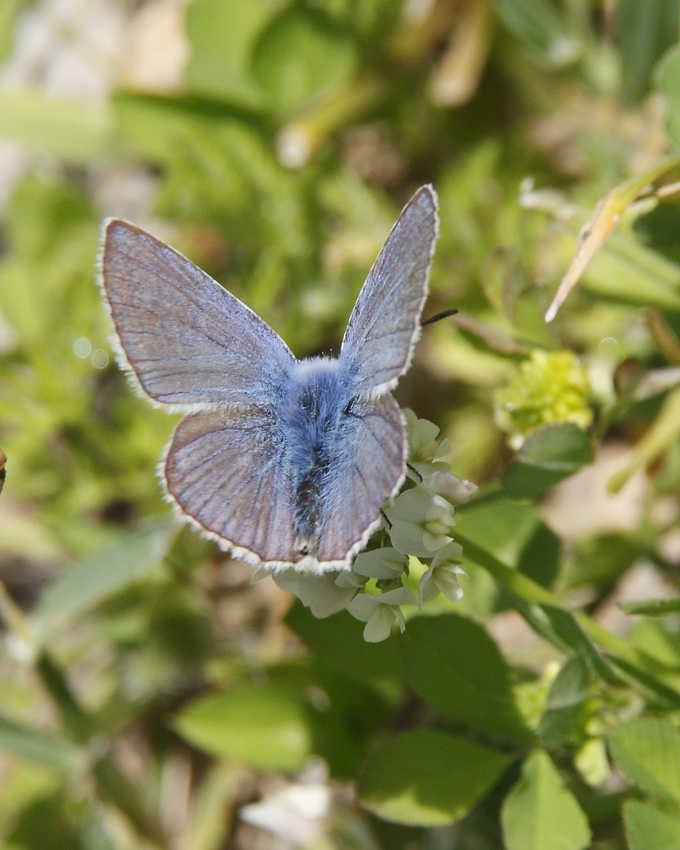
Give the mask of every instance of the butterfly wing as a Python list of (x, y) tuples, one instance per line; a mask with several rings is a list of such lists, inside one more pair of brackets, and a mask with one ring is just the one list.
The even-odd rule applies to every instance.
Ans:
[(409, 367), (415, 344), (419, 338), (421, 314), (427, 295), (429, 271), (438, 229), (437, 199), (432, 187), (426, 186), (420, 189), (406, 205), (390, 233), (364, 284), (351, 315), (342, 343), (340, 361), (354, 380), (358, 395), (379, 396), (395, 386), (398, 379)]
[(338, 445), (333, 465), (333, 473), (325, 503), (325, 515), (318, 557), (323, 562), (351, 561), (351, 557), (364, 547), (370, 535), (379, 524), (381, 505), (398, 491), (405, 477), (406, 441), (403, 416), (395, 400), (389, 393), (379, 398), (358, 400), (354, 403), (347, 421), (348, 428)]
[(168, 496), (195, 524), (247, 561), (275, 566), (296, 566), (316, 572), (345, 567), (378, 524), (381, 504), (400, 488), (405, 472), (406, 443), (402, 415), (388, 391), (408, 367), (419, 331), (432, 251), (437, 231), (436, 196), (426, 186), (407, 204), (374, 265), (354, 308), (343, 342), (338, 370), (343, 393), (351, 386), (351, 402), (342, 409), (349, 423), (336, 443), (329, 476), (318, 495), (322, 519), (318, 545), (302, 562), (298, 530), (305, 526), (301, 501), (310, 495), (296, 481), (301, 463), (279, 418), (297, 361), (279, 337), (255, 314), (177, 252), (132, 225), (115, 219), (106, 226), (102, 255), (102, 285), (119, 338), (122, 359), (136, 375), (145, 393), (153, 400), (190, 413), (179, 423), (165, 457), (165, 477)]
[(204, 532), (232, 550), (234, 555), (254, 564), (262, 562), (290, 564), (297, 559), (294, 548), (292, 480), (287, 448), (272, 412), (266, 409), (226, 408), (189, 414), (178, 425), (166, 453), (165, 478), (167, 491), (172, 501)]
[(167, 451), (164, 472), (167, 492), (172, 502), (203, 531), (244, 560), (273, 567), (293, 567), (315, 573), (346, 568), (380, 522), (380, 509), (385, 499), (394, 495), (403, 482), (406, 447), (402, 415), (394, 399), (389, 395), (373, 400), (358, 401), (353, 407), (349, 425), (335, 447), (331, 474), (324, 488), (320, 537), (317, 550), (306, 556), (299, 549), (295, 518), (297, 512), (293, 453), (278, 420), (272, 411), (234, 408), (204, 411), (188, 415), (179, 423)]
[(117, 334), (121, 364), (135, 375), (144, 393), (156, 402), (183, 410), (194, 410), (205, 405), (262, 405), (272, 402), (295, 361), (289, 349), (276, 333), (250, 309), (182, 255), (144, 231), (122, 220), (112, 219), (105, 224), (101, 256), (101, 284)]

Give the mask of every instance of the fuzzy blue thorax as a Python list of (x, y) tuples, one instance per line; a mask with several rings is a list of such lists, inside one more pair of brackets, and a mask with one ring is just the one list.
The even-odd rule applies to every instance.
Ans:
[(295, 497), (294, 520), (296, 535), (296, 547), (300, 555), (310, 554), (316, 550), (322, 529), (322, 506), (329, 472), (337, 455), (342, 435), (347, 430), (352, 396), (352, 382), (338, 360), (324, 357), (304, 359), (296, 363), (291, 373), (290, 391), (280, 412), (281, 429), (288, 435), (288, 447), (295, 475), (294, 488)]

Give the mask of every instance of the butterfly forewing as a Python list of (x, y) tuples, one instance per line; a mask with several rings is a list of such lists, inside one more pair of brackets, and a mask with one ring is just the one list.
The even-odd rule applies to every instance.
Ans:
[(357, 393), (377, 396), (394, 387), (398, 379), (409, 367), (415, 344), (419, 338), (421, 313), (427, 296), (429, 271), (438, 228), (436, 196), (430, 187), (422, 187), (405, 207), (389, 235), (363, 286), (349, 321), (342, 345), (340, 359), (355, 380)]
[(165, 470), (168, 493), (177, 505), (206, 532), (244, 552), (239, 554), (255, 562), (292, 562), (297, 559), (294, 552), (293, 511), (290, 469), (287, 448), (270, 411), (230, 409), (222, 411), (202, 412), (186, 416), (178, 425), (167, 452)]
[(251, 310), (178, 252), (129, 223), (114, 219), (106, 224), (102, 254), (102, 285), (126, 365), (134, 372), (145, 393), (157, 402), (188, 409), (210, 404), (261, 404), (269, 402), (294, 362), (293, 355), (277, 334)]

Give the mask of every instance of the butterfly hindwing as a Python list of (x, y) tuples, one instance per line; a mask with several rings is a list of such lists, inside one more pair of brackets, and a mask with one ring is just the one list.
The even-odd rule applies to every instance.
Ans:
[(395, 495), (405, 478), (406, 441), (402, 414), (394, 398), (388, 394), (375, 400), (356, 400), (350, 414), (352, 426), (344, 445), (335, 460), (334, 472), (325, 501), (325, 514), (318, 558), (321, 562), (348, 559), (366, 544), (369, 535), (379, 524), (381, 507), (385, 500)]
[(101, 259), (101, 281), (126, 366), (134, 372), (144, 392), (156, 402), (188, 410), (208, 405), (261, 404), (270, 401), (295, 361), (289, 349), (276, 333), (251, 310), (178, 252), (133, 225), (113, 218), (105, 227)]
[(293, 547), (293, 495), (291, 489), (291, 472), (287, 449), (271, 411), (264, 409), (232, 409), (191, 413), (179, 423), (167, 450), (164, 469), (167, 490), (173, 502), (203, 530), (251, 562), (292, 562), (296, 559)]
[(306, 524), (300, 514), (299, 460), (293, 447), (295, 442), (272, 410), (234, 408), (189, 414), (178, 425), (167, 452), (164, 471), (167, 491), (172, 501), (203, 530), (242, 557), (255, 563), (292, 567), (304, 564), (315, 572), (348, 567), (353, 554), (365, 545), (367, 537), (379, 522), (381, 504), (397, 490), (404, 478), (405, 440), (402, 415), (391, 394), (375, 400), (357, 400), (345, 417), (341, 433), (329, 443), (330, 468), (312, 495), (319, 512), (319, 535), (310, 551), (300, 550), (300, 535)]

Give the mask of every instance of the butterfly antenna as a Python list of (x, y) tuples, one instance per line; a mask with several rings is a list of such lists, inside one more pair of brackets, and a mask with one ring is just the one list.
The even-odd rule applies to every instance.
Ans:
[(433, 324), (443, 319), (454, 315), (458, 313), (458, 310), (455, 308), (449, 308), (451, 309), (444, 310), (425, 320), (421, 321), (421, 327), (428, 325)]

